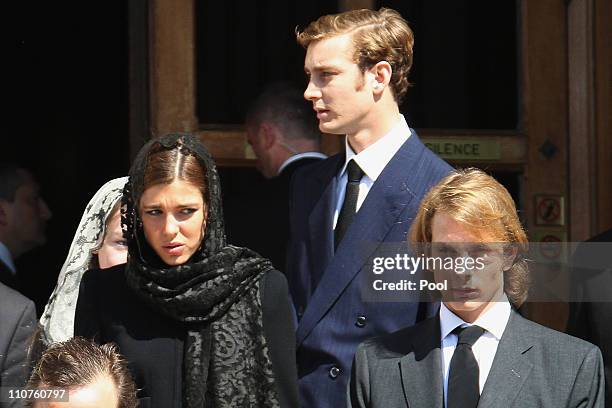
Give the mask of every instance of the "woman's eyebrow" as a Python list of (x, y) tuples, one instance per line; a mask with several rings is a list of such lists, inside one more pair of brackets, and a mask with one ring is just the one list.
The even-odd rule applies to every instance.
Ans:
[(157, 203), (152, 203), (154, 204), (142, 205), (143, 210), (144, 209), (151, 209), (160, 208), (161, 206), (161, 204)]

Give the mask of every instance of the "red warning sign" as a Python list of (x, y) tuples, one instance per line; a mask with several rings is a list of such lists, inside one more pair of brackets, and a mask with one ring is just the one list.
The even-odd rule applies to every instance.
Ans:
[(536, 225), (564, 225), (564, 219), (563, 196), (536, 196), (536, 204), (535, 208), (536, 212)]

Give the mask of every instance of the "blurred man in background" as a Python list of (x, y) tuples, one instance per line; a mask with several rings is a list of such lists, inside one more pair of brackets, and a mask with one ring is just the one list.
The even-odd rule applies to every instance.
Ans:
[[(246, 129), (247, 141), (252, 148), (256, 158), (256, 168), (266, 179), (255, 192), (251, 188), (241, 202), (228, 203), (226, 218), (233, 242), (248, 246), (270, 259), (277, 268), (284, 272), (286, 268), (286, 247), (289, 236), (289, 188), (292, 175), (299, 168), (326, 158), (324, 154), (319, 152), (321, 135), (318, 129), (316, 118), (310, 104), (302, 97), (302, 92), (286, 83), (274, 83), (267, 87), (250, 106), (246, 118)], [(253, 207), (258, 209), (256, 218), (249, 209)]]
[(38, 186), (31, 173), (25, 169), (9, 163), (0, 163), (0, 282), (27, 295), (27, 289), (25, 284), (18, 274), (14, 261), (27, 252), (46, 243), (45, 229), (47, 222), (52, 215), (47, 205), (40, 195)]

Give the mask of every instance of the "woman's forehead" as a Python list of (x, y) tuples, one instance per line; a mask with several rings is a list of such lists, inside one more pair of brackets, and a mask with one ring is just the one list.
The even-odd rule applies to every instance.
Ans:
[(150, 186), (144, 190), (140, 198), (141, 203), (152, 200), (161, 200), (165, 201), (172, 200), (193, 200), (197, 198), (203, 201), (204, 199), (201, 189), (192, 183), (182, 180), (177, 179), (169, 183), (157, 184)]

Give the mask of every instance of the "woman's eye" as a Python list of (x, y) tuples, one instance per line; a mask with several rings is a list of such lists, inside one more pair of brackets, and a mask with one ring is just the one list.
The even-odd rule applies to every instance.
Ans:
[(127, 246), (127, 241), (125, 240), (119, 240), (115, 242), (118, 246)]
[(192, 214), (198, 210), (194, 208), (183, 208), (185, 209), (181, 209), (181, 214), (186, 215)]
[(149, 210), (145, 211), (145, 214), (149, 215), (154, 216), (161, 214), (161, 211), (157, 209), (151, 209), (153, 210)]

